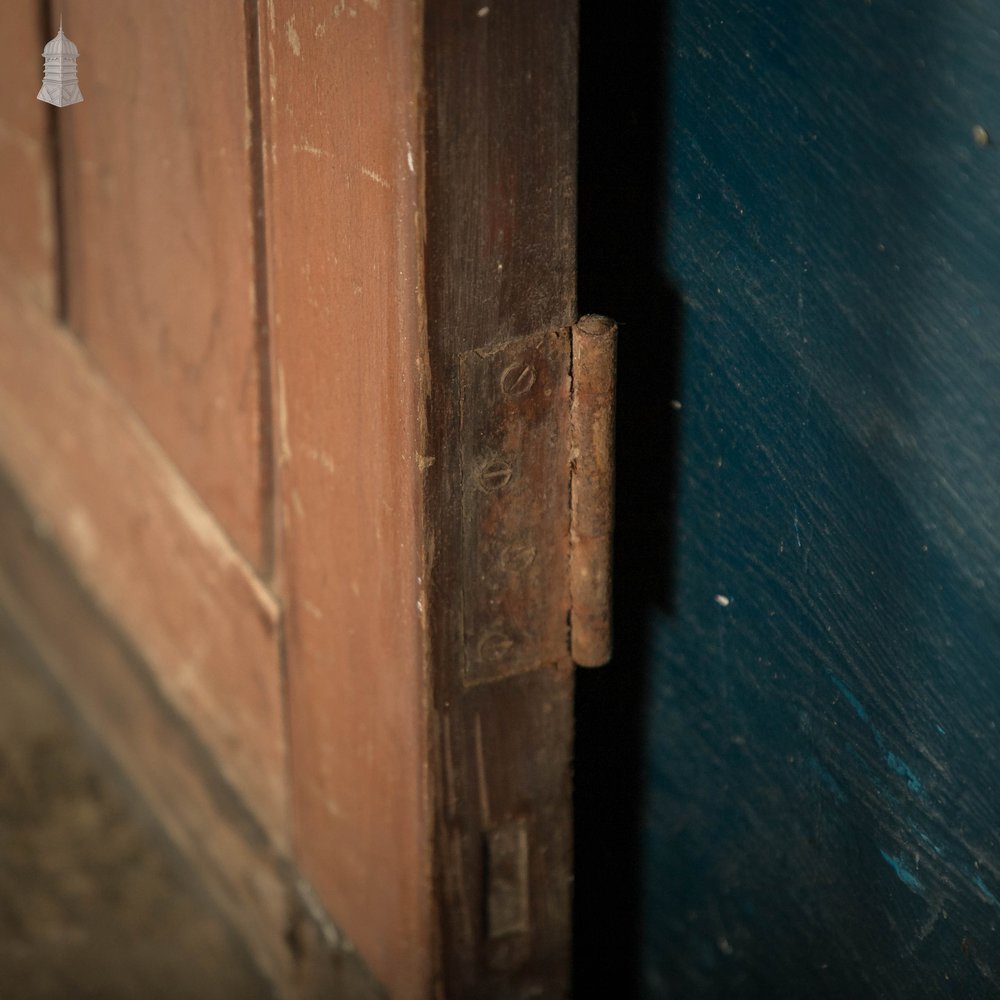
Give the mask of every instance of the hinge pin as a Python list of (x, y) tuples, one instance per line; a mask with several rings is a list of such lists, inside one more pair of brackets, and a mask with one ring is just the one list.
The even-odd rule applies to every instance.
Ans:
[(611, 568), (614, 486), (614, 424), (617, 323), (603, 316), (590, 315), (582, 317), (572, 329), (571, 471), (571, 530), (570, 543), (571, 651), (573, 659), (579, 666), (603, 666), (611, 657)]

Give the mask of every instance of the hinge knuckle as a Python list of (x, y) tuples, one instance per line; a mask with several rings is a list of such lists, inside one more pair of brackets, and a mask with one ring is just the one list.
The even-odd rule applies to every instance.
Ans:
[(611, 658), (611, 572), (614, 483), (614, 425), (617, 329), (615, 322), (603, 316), (589, 315), (581, 318), (572, 329), (571, 463), (570, 620), (572, 659), (580, 666), (602, 666)]

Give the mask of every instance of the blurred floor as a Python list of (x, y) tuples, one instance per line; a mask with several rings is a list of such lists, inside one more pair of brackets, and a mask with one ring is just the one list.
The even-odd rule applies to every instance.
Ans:
[(4, 1000), (129, 1000), (140, 999), (254, 1000), (271, 995), (232, 933), (200, 891), (191, 874), (111, 774), (99, 752), (77, 731), (67, 708), (40, 671), (31, 654), (0, 611), (0, 997)]

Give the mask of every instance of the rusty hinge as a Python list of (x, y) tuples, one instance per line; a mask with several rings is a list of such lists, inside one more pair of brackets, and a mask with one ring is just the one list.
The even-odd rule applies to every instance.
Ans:
[(610, 571), (613, 506), (613, 449), (616, 324), (604, 317), (586, 316), (571, 328), (551, 330), (463, 354), (460, 360), (462, 492), (464, 679), (467, 684), (489, 682), (557, 662), (566, 657), (568, 617), (572, 658), (582, 666), (598, 666), (610, 659)]
[(571, 652), (574, 661), (581, 666), (594, 667), (606, 664), (612, 655), (611, 602), (612, 535), (614, 508), (614, 427), (617, 325), (604, 316), (588, 315), (579, 320), (572, 330), (572, 359), (570, 532)]

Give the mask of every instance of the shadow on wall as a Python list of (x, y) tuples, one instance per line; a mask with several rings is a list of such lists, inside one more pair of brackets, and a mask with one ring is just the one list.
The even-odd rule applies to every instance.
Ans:
[[(974, 122), (997, 141), (1000, 11), (990, 5), (859, 3), (846, 18), (842, 4), (708, 0), (617, 8), (584, 0), (581, 13), (580, 310), (606, 312), (620, 321), (615, 661), (601, 672), (578, 673), (576, 949), (577, 996), (635, 996), (642, 949), (648, 997), (997, 996), (996, 945), (1000, 857), (995, 789), (1000, 682), (996, 669), (1000, 501), (995, 427), (1000, 420), (995, 322), (1000, 310), (1000, 164), (996, 145), (975, 136)], [(666, 250), (686, 300), (682, 396), (680, 301), (664, 279)]]
[(648, 624), (652, 607), (669, 610), (673, 602), (672, 548), (680, 424), (680, 300), (665, 280), (662, 264), (665, 216), (662, 194), (665, 185), (668, 123), (667, 76), (668, 2), (630, 3), (626, 17), (619, 6), (582, 0), (581, 17), (578, 285), (580, 312), (611, 315), (619, 324), (615, 577), (615, 656), (605, 669), (577, 673), (575, 788), (575, 904), (574, 965), (575, 995), (628, 997), (638, 992), (641, 897), (641, 830), (644, 789), (644, 708), (647, 680)]

